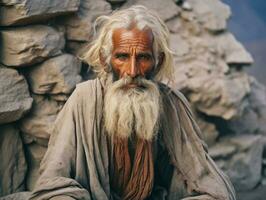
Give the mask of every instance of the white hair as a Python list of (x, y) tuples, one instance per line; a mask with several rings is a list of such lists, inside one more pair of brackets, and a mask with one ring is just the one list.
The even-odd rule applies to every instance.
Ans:
[[(140, 77), (134, 79), (128, 76), (125, 77), (114, 82), (109, 86), (105, 95), (104, 102), (104, 123), (107, 133), (112, 137), (116, 136), (122, 138), (128, 138), (132, 136), (132, 133), (135, 133), (137, 137), (146, 140), (150, 141), (156, 137), (158, 131), (159, 123), (159, 118), (161, 111), (161, 101), (160, 92), (157, 84), (150, 80)], [(137, 88), (125, 89), (128, 84), (133, 82), (138, 84), (140, 86)]]
[[(101, 73), (106, 73), (106, 71), (110, 71), (110, 61), (112, 49), (112, 37), (114, 29), (123, 28), (130, 28), (133, 22), (141, 31), (145, 28), (149, 28), (152, 32), (154, 37), (153, 50), (157, 66), (159, 54), (164, 52), (164, 59), (158, 71), (153, 78), (158, 81), (164, 79), (162, 78), (167, 78), (168, 80), (172, 80), (173, 68), (173, 53), (169, 47), (169, 31), (166, 25), (160, 18), (157, 14), (149, 10), (145, 6), (136, 5), (138, 6), (133, 6), (127, 9), (119, 10), (114, 12), (109, 16), (101, 16), (96, 19), (94, 28), (96, 34), (96, 27), (100, 30), (95, 40), (91, 43), (88, 51), (82, 57), (96, 72)], [(101, 55), (107, 65), (108, 66), (102, 66), (100, 57)]]

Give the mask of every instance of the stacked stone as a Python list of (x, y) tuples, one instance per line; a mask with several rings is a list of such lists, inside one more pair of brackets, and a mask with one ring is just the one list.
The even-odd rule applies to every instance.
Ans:
[(33, 0), (19, 0), (15, 1), (7, 0), (3, 0), (0, 6), (0, 24), (3, 28), (1, 32), (0, 73), (0, 151), (1, 156), (0, 169), (0, 196), (24, 190), (32, 190), (35, 182), (39, 175), (39, 170), (40, 162), (46, 151), (49, 139), (55, 119), (67, 99), (74, 89), (76, 85), (82, 81), (81, 70), (81, 62), (78, 58), (67, 51), (66, 47), (74, 42), (84, 41), (88, 42), (90, 40), (92, 31), (92, 23), (97, 16), (109, 13), (111, 9), (109, 3), (102, 1), (96, 4), (89, 0), (84, 0), (81, 2), (78, 0), (52, 0), (54, 1), (44, 0), (39, 1)]
[(0, 34), (1, 45), (0, 60), (0, 153), (2, 160), (0, 164), (0, 196), (24, 190), (32, 190), (34, 184), (39, 175), (40, 162), (46, 150), (48, 142), (56, 116), (77, 84), (85, 80), (87, 69), (78, 58), (86, 49), (93, 36), (93, 23), (98, 16), (111, 13), (112, 9), (125, 8), (136, 4), (140, 4), (156, 11), (166, 23), (171, 33), (170, 43), (175, 56), (175, 69), (174, 80), (170, 83), (174, 90), (180, 90), (185, 94), (192, 106), (206, 142), (211, 146), (210, 153), (220, 166), (231, 178), (237, 189), (252, 189), (261, 181), (262, 155), (264, 142), (266, 111), (266, 92), (264, 87), (244, 71), (244, 67), (253, 63), (252, 57), (226, 28), (227, 21), (230, 16), (230, 8), (218, 0), (185, 0), (181, 1), (161, 0), (65, 0), (3, 0), (0, 6), (0, 24), (3, 28)]

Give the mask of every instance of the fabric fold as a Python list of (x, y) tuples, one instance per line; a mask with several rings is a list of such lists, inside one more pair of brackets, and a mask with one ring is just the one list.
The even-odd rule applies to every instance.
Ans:
[[(102, 115), (104, 92), (105, 84), (109, 84), (108, 82), (104, 83), (98, 79), (95, 79), (79, 84), (71, 96), (58, 116), (54, 130), (49, 142), (49, 148), (41, 164), (41, 175), (33, 192), (30, 199), (35, 200), (49, 199), (57, 196), (64, 195), (68, 196), (74, 199), (99, 199), (103, 200), (114, 199), (120, 199), (110, 191), (109, 170), (113, 160), (112, 156), (113, 144), (108, 139), (102, 128)], [(201, 139), (199, 128), (193, 118), (187, 102), (181, 93), (171, 91), (168, 87), (161, 85), (160, 90), (163, 98), (163, 109), (160, 133), (162, 141), (169, 154), (170, 158), (169, 165), (173, 166), (173, 175), (169, 181), (169, 188), (162, 188), (154, 191), (151, 195), (152, 199), (168, 199), (172, 200), (185, 198), (183, 200), (197, 199), (204, 200), (208, 199), (217, 200), (235, 200), (234, 191), (229, 180), (216, 166), (208, 154), (205, 146)], [(159, 193), (156, 197), (156, 191)]]

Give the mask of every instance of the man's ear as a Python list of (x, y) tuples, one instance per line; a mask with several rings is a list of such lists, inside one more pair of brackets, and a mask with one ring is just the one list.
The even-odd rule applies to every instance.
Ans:
[(162, 63), (163, 64), (165, 57), (165, 56), (164, 52), (160, 52), (158, 57), (158, 61), (157, 68), (161, 68)]
[(164, 52), (160, 52), (157, 59), (158, 59), (158, 62), (156, 68), (155, 66), (155, 71), (152, 73), (155, 75), (159, 72), (164, 61), (165, 57), (165, 56)]

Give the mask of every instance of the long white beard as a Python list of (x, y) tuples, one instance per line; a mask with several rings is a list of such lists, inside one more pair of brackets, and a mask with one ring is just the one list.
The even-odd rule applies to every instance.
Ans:
[[(141, 78), (132, 79), (131, 77), (125, 77), (113, 83), (109, 86), (105, 95), (104, 106), (104, 123), (107, 133), (111, 136), (117, 136), (122, 138), (126, 138), (130, 137), (132, 133), (136, 133), (137, 137), (143, 139), (148, 140), (152, 140), (156, 135), (158, 131), (158, 124), (161, 107), (160, 108), (161, 102), (160, 93), (156, 83), (151, 81)], [(135, 83), (139, 86), (132, 88), (125, 88), (130, 83)]]

